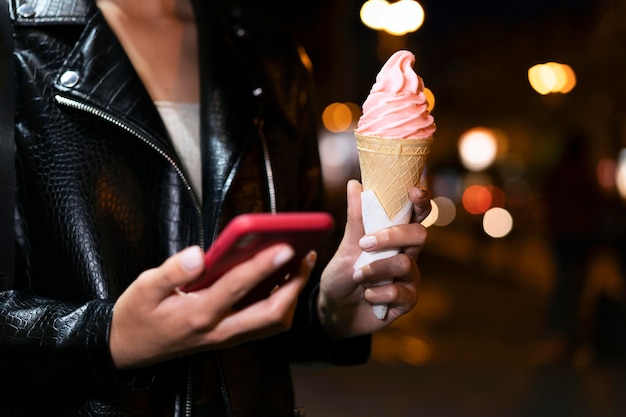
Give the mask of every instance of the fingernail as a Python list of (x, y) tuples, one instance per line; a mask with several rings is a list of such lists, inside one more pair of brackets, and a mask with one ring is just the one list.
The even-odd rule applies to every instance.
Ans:
[(365, 236), (359, 240), (359, 245), (362, 249), (366, 249), (373, 248), (376, 244), (376, 238), (377, 237), (369, 235), (371, 236)]
[(188, 248), (187, 248), (180, 253), (179, 263), (182, 268), (190, 272), (197, 270), (204, 262), (203, 255), (202, 251), (199, 246), (193, 246)]
[(290, 247), (285, 247), (285, 248), (278, 252), (275, 256), (273, 260), (274, 265), (276, 266), (280, 266), (284, 264), (292, 258), (294, 254), (294, 250)]
[(315, 266), (317, 259), (317, 252), (313, 251), (310, 251), (307, 255), (306, 257), (306, 261), (310, 269), (311, 267), (311, 269)]
[(362, 270), (363, 269), (357, 269), (354, 273), (352, 277), (355, 282), (359, 283), (363, 281), (364, 277)]

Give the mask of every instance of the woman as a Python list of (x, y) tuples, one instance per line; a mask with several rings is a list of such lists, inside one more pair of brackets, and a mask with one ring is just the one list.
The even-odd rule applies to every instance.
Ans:
[[(240, 297), (294, 256), (292, 248), (283, 244), (273, 246), (229, 271), (210, 288), (187, 294), (178, 289), (200, 276), (204, 269), (202, 253), (231, 218), (244, 212), (321, 210), (324, 205), (309, 78), (293, 46), (284, 34), (238, 15), (220, 13), (212, 2), (180, 0), (64, 0), (28, 2), (12, 10), (16, 66), (17, 234), (16, 274), (0, 292), (0, 415), (179, 416), (187, 415), (270, 416), (298, 415), (288, 368), (291, 361), (345, 365), (367, 361), (371, 333), (386, 326), (416, 305), (419, 274), (415, 260), (427, 234), (417, 222), (364, 236), (360, 215), (360, 183), (348, 183), (348, 218), (343, 240), (327, 264), (313, 252), (306, 256), (296, 274), (266, 299), (241, 310), (232, 309)], [(402, 253), (354, 272), (352, 267), (361, 250), (375, 250), (402, 246)], [(428, 214), (430, 204), (426, 191), (415, 188), (410, 193), (418, 222)], [(387, 321), (377, 320), (370, 310), (373, 303), (391, 304)], [(395, 283), (367, 289), (371, 284), (394, 277)]]

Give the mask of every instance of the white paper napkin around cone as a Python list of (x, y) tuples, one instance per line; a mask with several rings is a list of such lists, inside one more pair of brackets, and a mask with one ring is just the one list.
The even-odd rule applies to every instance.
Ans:
[[(364, 190), (361, 196), (362, 206), (362, 216), (365, 233), (371, 233), (389, 226), (409, 223), (412, 215), (412, 204), (408, 197), (408, 191), (411, 187), (419, 185), (422, 173), (432, 142), (432, 138), (420, 139), (391, 139), (376, 137), (361, 136), (355, 133), (361, 173), (361, 178)], [(399, 249), (372, 252), (362, 252), (354, 265), (355, 270), (359, 269), (373, 261), (390, 257), (398, 253)], [(377, 318), (382, 320), (386, 318), (388, 305), (374, 305), (374, 312)], [(383, 285), (390, 282), (381, 282), (377, 285)]]

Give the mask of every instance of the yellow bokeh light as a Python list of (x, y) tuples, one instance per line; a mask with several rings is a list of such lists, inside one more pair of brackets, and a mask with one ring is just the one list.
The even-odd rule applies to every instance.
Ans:
[(427, 228), (435, 224), (437, 220), (439, 217), (439, 208), (437, 203), (435, 199), (431, 199), (431, 210), (429, 214), (421, 223), (423, 226)]
[(435, 97), (431, 90), (425, 87), (424, 89), (424, 93), (426, 97), (427, 103), (428, 101), (428, 106), (427, 108), (429, 112), (432, 112), (434, 108), (435, 104)]
[(569, 65), (563, 64), (562, 65), (563, 70), (565, 73), (566, 77), (566, 81), (564, 85), (562, 87), (560, 92), (565, 94), (568, 93), (575, 87), (576, 83), (576, 76), (573, 70)]
[(384, 26), (384, 17), (385, 11), (389, 4), (386, 0), (367, 0), (362, 6), (360, 10), (360, 16), (361, 20), (366, 26), (376, 30), (382, 29)]
[(552, 62), (546, 62), (548, 63), (535, 65), (528, 69), (528, 79), (532, 88), (540, 94), (545, 95), (551, 93), (568, 93), (573, 89), (576, 83), (576, 77), (574, 72), (569, 65)]
[(344, 104), (349, 108), (352, 115), (353, 123), (357, 123), (356, 122), (360, 117), (362, 113), (361, 107), (357, 104), (352, 102), (345, 102)]
[(545, 95), (550, 93), (552, 86), (553, 80), (551, 76), (551, 72), (549, 68), (542, 65), (535, 65), (528, 70), (528, 75), (529, 81), (532, 87), (536, 91), (540, 94)]
[(311, 60), (308, 54), (304, 48), (303, 47), (299, 47), (298, 49), (298, 53), (301, 61), (307, 70), (312, 71), (313, 67), (312, 61)]
[(453, 201), (446, 197), (439, 196), (431, 199), (431, 211), (429, 214), (421, 223), (426, 228), (433, 226), (447, 226), (456, 218), (456, 207)]
[(455, 219), (456, 215), (456, 207), (454, 203), (450, 198), (439, 196), (432, 199), (432, 202), (437, 205), (438, 209), (438, 215), (434, 223), (435, 225), (440, 227), (449, 225)]
[(354, 105), (349, 105), (345, 103), (332, 103), (325, 108), (322, 114), (322, 123), (326, 129), (332, 132), (342, 132), (350, 129), (354, 121)]
[(414, 32), (422, 26), (425, 17), (424, 10), (420, 4), (414, 0), (402, 0), (392, 3), (385, 0), (369, 0), (363, 4), (360, 10), (360, 17), (362, 22), (368, 27), (377, 30), (383, 30), (388, 33), (395, 36), (401, 36), (407, 33)]
[(385, 9), (384, 24), (383, 30), (392, 35), (401, 36), (407, 33), (416, 31), (423, 23), (424, 19), (424, 11), (420, 4), (413, 0), (402, 0), (391, 4)]

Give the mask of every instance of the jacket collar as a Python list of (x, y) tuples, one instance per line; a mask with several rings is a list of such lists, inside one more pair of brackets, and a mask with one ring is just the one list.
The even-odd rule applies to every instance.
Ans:
[(144, 87), (121, 45), (97, 8), (92, 8), (79, 38), (59, 69), (54, 81), (55, 88), (62, 96), (72, 99), (93, 109), (103, 116), (115, 121), (149, 141), (176, 159), (175, 152), (159, 114), (147, 91)]
[[(193, 1), (197, 16), (201, 81), (201, 146), (203, 164), (204, 232), (209, 242), (217, 235), (224, 200), (240, 165), (251, 146), (260, 139), (259, 133), (261, 116), (262, 89), (255, 79), (254, 72), (232, 41), (237, 35), (236, 25), (228, 23), (209, 1)], [(53, 10), (47, 1), (33, 1), (32, 5), (37, 11), (34, 18), (20, 18), (23, 24), (58, 23), (84, 25), (83, 33), (55, 78), (55, 86), (62, 95), (100, 110), (105, 114), (122, 122), (177, 160), (173, 147), (157, 110), (122, 48), (101, 14), (91, 0), (65, 0), (63, 6)], [(75, 82), (67, 82), (74, 76)]]

